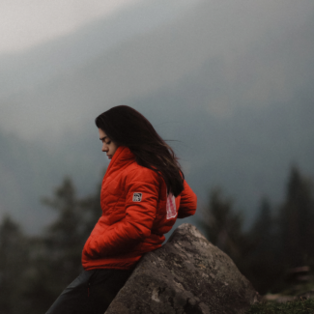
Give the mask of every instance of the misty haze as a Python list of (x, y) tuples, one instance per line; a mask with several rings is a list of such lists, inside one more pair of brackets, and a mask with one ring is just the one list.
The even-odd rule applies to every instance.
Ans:
[[(314, 61), (314, 2), (310, 0), (222, 0), (130, 0), (32, 1), (12, 0), (1, 3), (0, 22), (0, 303), (0, 314), (43, 313), (82, 269), (81, 258), (83, 247), (101, 214), (100, 201), (100, 184), (109, 162), (102, 148), (95, 120), (98, 115), (114, 106), (127, 105), (142, 113), (176, 152), (188, 183), (197, 196), (197, 210), (195, 215), (178, 221), (166, 236), (167, 241), (177, 225), (188, 222), (196, 226), (213, 245), (204, 259), (198, 259), (199, 243), (205, 243), (193, 227), (183, 227), (190, 233), (182, 233), (186, 246), (195, 248), (186, 255), (180, 241), (181, 255), (163, 258), (197, 283), (196, 289), (202, 289), (201, 281), (207, 288), (195, 294), (196, 301), (190, 302), (191, 285), (185, 285), (189, 299), (183, 302), (180, 284), (161, 273), (164, 267), (155, 266), (160, 270), (156, 278), (166, 278), (174, 283), (184, 308), (202, 303), (197, 296), (208, 297), (206, 289), (212, 289), (232, 308), (230, 295), (223, 290), (227, 285), (226, 260), (213, 253), (220, 250), (228, 255), (243, 275), (261, 295), (280, 298), (281, 291), (292, 297), (314, 289), (314, 184)], [(212, 275), (208, 256), (213, 256), (212, 263), (220, 269), (224, 281), (217, 289), (207, 285)], [(156, 292), (151, 299), (161, 305), (159, 291), (148, 276)], [(294, 282), (290, 275), (301, 275), (306, 286)], [(181, 267), (186, 262), (191, 266), (191, 255), (197, 263), (194, 269)], [(245, 294), (242, 289), (235, 289), (236, 302)], [(167, 285), (165, 300), (173, 307), (174, 301), (166, 295), (171, 290)], [(199, 269), (202, 280), (197, 280), (195, 269)], [(189, 242), (192, 232), (198, 240)], [(209, 276), (202, 271), (207, 267)], [(188, 260), (181, 263), (182, 256)]]
[(248, 223), (253, 218), (261, 198), (266, 195), (275, 203), (281, 201), (290, 166), (296, 165), (306, 173), (313, 176), (314, 108), (313, 104), (314, 4), (310, 1), (272, 1), (254, 2), (241, 0), (220, 2), (208, 1), (185, 2), (168, 1), (168, 10), (163, 2), (139, 1), (106, 17), (85, 24), (70, 33), (17, 52), (0, 54), (0, 92), (1, 108), (0, 123), (1, 215), (8, 212), (30, 232), (38, 231), (51, 221), (54, 213), (39, 201), (52, 193), (66, 175), (71, 178), (83, 196), (95, 190), (108, 163), (100, 149), (94, 119), (98, 114), (115, 105), (126, 104), (142, 112), (153, 124), (157, 130), (174, 148), (179, 157), (187, 178), (199, 198), (199, 207), (206, 206), (211, 188), (219, 186), (236, 201), (237, 207), (245, 213)]

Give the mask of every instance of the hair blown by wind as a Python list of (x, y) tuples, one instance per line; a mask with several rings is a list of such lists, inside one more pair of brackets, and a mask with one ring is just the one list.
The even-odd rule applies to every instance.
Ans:
[(122, 105), (111, 108), (97, 117), (95, 121), (97, 127), (104, 131), (110, 139), (120, 146), (125, 146), (129, 148), (135, 156), (136, 162), (140, 165), (153, 170), (163, 177), (169, 192), (176, 196), (182, 192), (184, 176), (179, 163), (172, 148), (161, 138), (152, 125), (144, 116), (134, 109), (128, 106)]

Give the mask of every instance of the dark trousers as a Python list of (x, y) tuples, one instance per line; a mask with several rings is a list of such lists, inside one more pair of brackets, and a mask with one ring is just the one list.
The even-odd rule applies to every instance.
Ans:
[(98, 269), (97, 269), (96, 270), (84, 271), (64, 290), (46, 313), (47, 314), (104, 314), (111, 302), (125, 283), (132, 272), (132, 270)]

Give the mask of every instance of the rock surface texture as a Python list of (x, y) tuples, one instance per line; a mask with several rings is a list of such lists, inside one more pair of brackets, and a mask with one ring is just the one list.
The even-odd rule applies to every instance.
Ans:
[(231, 259), (219, 249), (213, 245), (193, 226), (189, 224), (183, 224), (175, 230), (168, 242), (161, 248), (145, 255), (141, 260), (125, 285), (120, 291), (107, 310), (105, 314), (151, 314), (217, 314), (244, 313), (250, 306), (258, 300), (259, 296), (250, 283), (239, 271)]

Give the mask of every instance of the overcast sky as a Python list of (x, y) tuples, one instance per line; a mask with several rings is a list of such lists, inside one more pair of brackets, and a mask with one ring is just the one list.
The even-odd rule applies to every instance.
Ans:
[(112, 14), (118, 10), (124, 7), (133, 5), (142, 0), (46, 0), (0, 0), (0, 53), (6, 53), (23, 50), (41, 42), (46, 41), (64, 34), (71, 32), (76, 28), (96, 18)]

